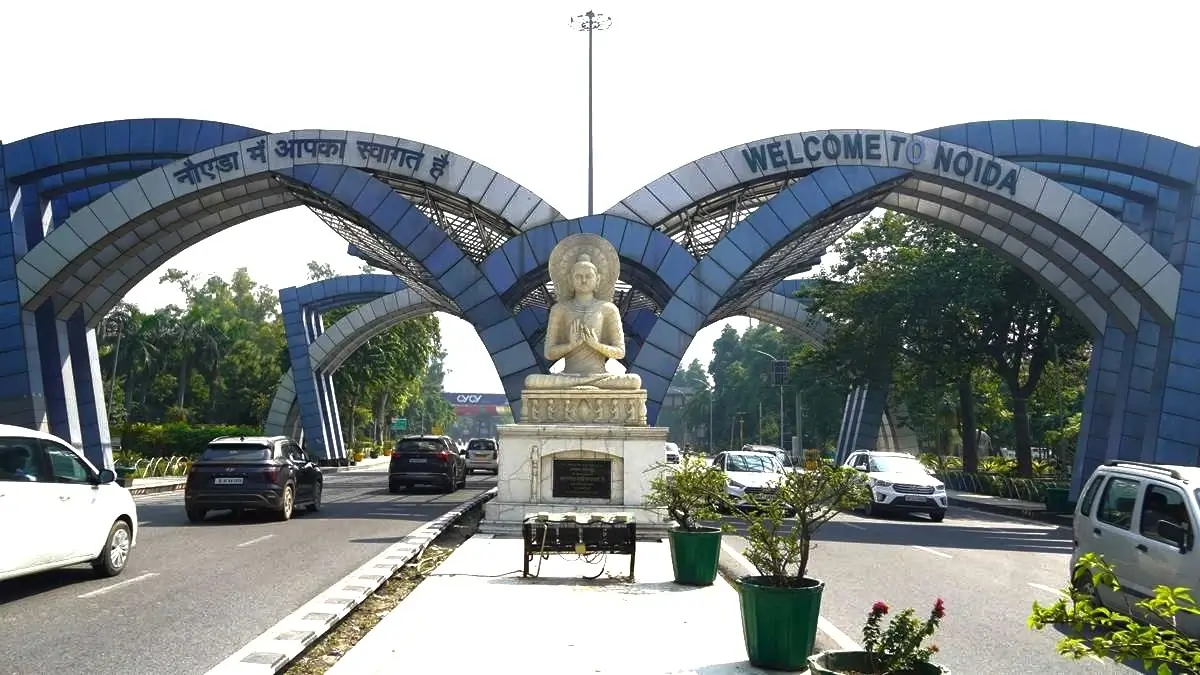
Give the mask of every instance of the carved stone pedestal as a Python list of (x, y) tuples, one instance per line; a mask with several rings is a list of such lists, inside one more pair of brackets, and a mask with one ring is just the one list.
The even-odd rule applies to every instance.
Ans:
[(497, 496), (485, 505), (485, 515), (479, 531), (497, 535), (519, 536), (524, 519), (539, 512), (560, 513), (575, 512), (586, 522), (589, 513), (622, 513), (631, 516), (637, 524), (638, 538), (655, 539), (665, 536), (669, 523), (664, 512), (643, 505), (650, 482), (662, 468), (668, 429), (660, 427), (629, 427), (602, 425), (542, 425), (522, 423), (498, 426), (499, 463)]
[(645, 390), (622, 391), (580, 388), (576, 389), (536, 390), (525, 389), (522, 393), (521, 424), (609, 425), (627, 427), (647, 427), (647, 412), (646, 408), (647, 394)]

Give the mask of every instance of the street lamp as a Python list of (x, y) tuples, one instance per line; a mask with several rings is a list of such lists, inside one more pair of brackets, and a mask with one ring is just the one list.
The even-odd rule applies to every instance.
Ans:
[(693, 378), (688, 379), (695, 383), (704, 385), (705, 389), (708, 393), (709, 403), (709, 421), (706, 435), (707, 437), (709, 453), (710, 455), (714, 454), (713, 435), (713, 404), (715, 392), (715, 385), (711, 387), (708, 382)]
[[(779, 416), (780, 448), (786, 450), (785, 443), (784, 420), (784, 388), (783, 381), (781, 378), (779, 386)], [(771, 359), (773, 363), (779, 363), (781, 360), (770, 354), (760, 350), (752, 350)]]
[(590, 10), (584, 14), (571, 17), (569, 25), (574, 29), (580, 31), (586, 31), (588, 35), (588, 215), (594, 215), (593, 187), (594, 167), (593, 138), (593, 43), (593, 32), (600, 30), (605, 30), (611, 26), (612, 19), (606, 15), (596, 13)]

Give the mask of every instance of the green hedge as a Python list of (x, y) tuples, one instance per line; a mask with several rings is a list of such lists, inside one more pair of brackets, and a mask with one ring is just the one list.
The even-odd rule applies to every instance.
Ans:
[(125, 427), (121, 434), (121, 447), (123, 452), (131, 452), (146, 458), (159, 457), (184, 456), (193, 457), (198, 456), (211, 440), (220, 436), (260, 436), (264, 432), (258, 427), (232, 425), (193, 425), (185, 423), (153, 424), (137, 423)]

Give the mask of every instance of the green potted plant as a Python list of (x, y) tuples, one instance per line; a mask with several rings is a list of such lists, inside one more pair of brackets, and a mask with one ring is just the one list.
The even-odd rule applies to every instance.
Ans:
[(1075, 568), (1071, 586), (1061, 591), (1063, 597), (1048, 607), (1035, 602), (1028, 621), (1031, 628), (1039, 630), (1054, 625), (1068, 635), (1057, 643), (1058, 652), (1065, 657), (1077, 660), (1089, 656), (1140, 666), (1147, 672), (1165, 675), (1200, 672), (1200, 640), (1181, 632), (1177, 626), (1181, 618), (1194, 621), (1200, 610), (1189, 588), (1158, 585), (1152, 597), (1140, 601), (1127, 611), (1103, 607), (1097, 598), (1097, 589), (1103, 586), (1117, 592), (1120, 588), (1112, 566), (1094, 552), (1081, 557)]
[(916, 619), (914, 609), (909, 608), (892, 618), (885, 630), (882, 626), (883, 617), (889, 613), (889, 608), (882, 600), (874, 603), (863, 629), (863, 650), (831, 650), (808, 657), (810, 672), (814, 675), (939, 675), (949, 673), (948, 669), (930, 662), (930, 658), (939, 650), (935, 645), (922, 646), (925, 640), (932, 638), (945, 614), (944, 602), (939, 597), (926, 620)]
[[(819, 463), (815, 469), (783, 473), (772, 498), (757, 500), (743, 516), (748, 524), (746, 557), (758, 571), (758, 576), (743, 576), (736, 585), (739, 592), (745, 644), (751, 665), (767, 669), (796, 671), (805, 669), (814, 644), (824, 582), (807, 576), (813, 540), (819, 529), (839, 513), (852, 510), (865, 504), (868, 498), (867, 488), (855, 469)], [(787, 520), (794, 513), (794, 521)]]
[(664, 509), (676, 525), (668, 531), (675, 583), (684, 585), (707, 586), (713, 584), (717, 574), (723, 528), (700, 524), (705, 520), (719, 520), (718, 508), (727, 498), (727, 481), (724, 473), (703, 458), (685, 455), (678, 464), (659, 463), (650, 469), (659, 472), (651, 481), (644, 501), (647, 506)]

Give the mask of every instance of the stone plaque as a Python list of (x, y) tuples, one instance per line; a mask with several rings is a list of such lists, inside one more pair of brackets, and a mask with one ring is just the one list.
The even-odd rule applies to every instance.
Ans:
[(556, 498), (576, 498), (606, 500), (611, 500), (612, 464), (611, 460), (555, 459), (553, 463), (552, 482), (553, 480), (552, 495)]

